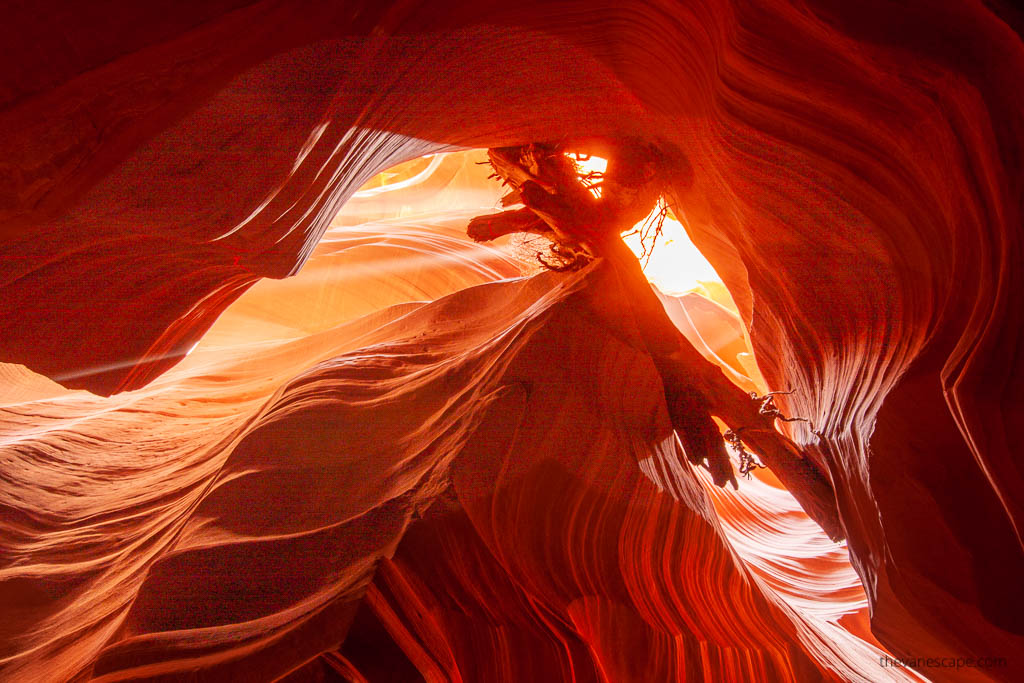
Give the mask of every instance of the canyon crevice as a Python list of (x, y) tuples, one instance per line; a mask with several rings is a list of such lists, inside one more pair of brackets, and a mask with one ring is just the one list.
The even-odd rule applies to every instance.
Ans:
[[(914, 680), (913, 668), (879, 666), (879, 658), (1002, 658), (1000, 667), (917, 665), (932, 680), (1013, 680), (1024, 650), (1024, 480), (1015, 432), (1024, 425), (1023, 307), (1024, 59), (1020, 14), (1001, 3), (780, 1), (435, 3), (235, 2), (75, 5), (45, 1), (5, 10), (4, 51), (13, 58), (0, 77), (0, 678), (15, 680), (388, 680), (388, 676), (437, 680)], [(645, 333), (620, 308), (635, 299), (602, 257), (574, 272), (540, 272), (508, 244), (476, 245), (465, 228), (492, 197), (474, 149), (640, 139), (671, 161), (664, 199), (726, 286), (736, 312), (698, 295), (660, 296), (668, 316), (697, 352), (744, 391), (793, 390), (776, 398), (784, 413), (809, 419), (777, 425), (834, 495), (832, 541), (769, 471), (720, 489), (677, 442), (657, 356), (625, 340)], [(430, 155), (407, 186), (366, 190), (387, 169)]]

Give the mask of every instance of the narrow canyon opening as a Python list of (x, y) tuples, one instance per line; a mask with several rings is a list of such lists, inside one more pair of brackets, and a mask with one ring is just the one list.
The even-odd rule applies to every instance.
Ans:
[(42, 681), (207, 680), (374, 681), (1013, 680), (1024, 652), (1024, 606), (1014, 587), (1024, 572), (1024, 478), (1016, 434), (1024, 418), (1022, 334), (1024, 175), (1024, 49), (1018, 16), (1002, 2), (783, 0), (464, 2), (353, 2), (63, 3), (42, 0), (6, 8), (4, 45), (16, 59), (0, 73), (0, 679)]

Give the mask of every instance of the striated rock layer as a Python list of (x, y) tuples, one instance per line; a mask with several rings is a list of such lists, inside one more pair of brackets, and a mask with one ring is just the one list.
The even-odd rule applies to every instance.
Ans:
[[(599, 265), (571, 277), (552, 273), (479, 285), (519, 271), (516, 260), (452, 234), (453, 215), (440, 222), (387, 221), (332, 229), (298, 278), (242, 296), (183, 363), (147, 387), (108, 399), (60, 389), (20, 372), (24, 394), (8, 397), (1, 414), (6, 448), (4, 499), (15, 502), (19, 522), (5, 525), (15, 560), (4, 569), (7, 604), (5, 674), (27, 680), (183, 678), (318, 680), (330, 671), (355, 680), (424, 677), (434, 680), (657, 680), (690, 677), (790, 680), (863, 678), (883, 653), (842, 620), (862, 618), (867, 602), (841, 545), (829, 541), (782, 489), (755, 479), (724, 492), (690, 470), (674, 439), (654, 361), (628, 341), (637, 336), (631, 320), (609, 317), (604, 300), (623, 296), (615, 276)], [(674, 300), (693, 322), (691, 334), (720, 333), (728, 315), (684, 303)], [(429, 254), (426, 264), (348, 282), (344, 274), (381, 260), (395, 265)], [(360, 317), (338, 304), (346, 292), (373, 292), (382, 310)], [(386, 305), (419, 294), (437, 302)], [(290, 301), (294, 310), (283, 316), (270, 305)], [(322, 272), (341, 276), (325, 288)]]
[[(972, 2), (763, 2), (674, 3), (311, 3), (300, 11), (283, 3), (22, 5), (6, 12), (4, 44), (17, 63), (0, 81), (0, 359), (4, 378), (0, 662), (13, 677), (39, 678), (227, 675), (326, 677), (331, 670), (355, 680), (387, 660), (439, 679), (537, 678), (541, 671), (591, 679), (865, 677), (905, 674), (866, 665), (876, 655), (853, 607), (822, 615), (784, 595), (799, 573), (842, 571), (825, 559), (786, 568), (785, 553), (745, 554), (764, 509), (786, 520), (781, 508), (712, 493), (722, 526), (692, 472), (678, 469), (647, 360), (618, 343), (588, 302), (617, 296), (599, 272), (486, 285), (428, 305), (408, 304), (518, 273), (514, 260), (447, 239), (391, 225), (400, 254), (460, 265), (444, 287), (383, 287), (396, 273), (357, 266), (350, 285), (369, 299), (294, 315), (220, 314), (258, 280), (298, 273), (344, 202), (374, 174), (396, 163), (455, 146), (490, 147), (549, 139), (642, 137), (677, 160), (672, 207), (730, 290), (768, 389), (795, 388), (783, 408), (810, 417), (821, 438), (797, 424), (791, 431), (831, 476), (852, 562), (866, 590), (873, 636), (897, 657), (1005, 657), (1004, 668), (922, 669), (927, 676), (1012, 678), (1022, 651), (1022, 476), (1012, 428), (1024, 424), (1020, 339), (1022, 140), (1024, 52), (1012, 9)], [(315, 321), (341, 310), (372, 315), (326, 330)], [(245, 342), (247, 316), (265, 341)]]

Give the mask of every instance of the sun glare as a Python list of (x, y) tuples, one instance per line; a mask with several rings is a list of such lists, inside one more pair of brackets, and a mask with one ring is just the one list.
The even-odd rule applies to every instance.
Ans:
[(602, 174), (606, 171), (607, 165), (607, 160), (596, 156), (578, 155), (572, 155), (575, 161), (582, 173), (598, 173)]
[(595, 156), (576, 153), (567, 153), (566, 155), (574, 161), (578, 173), (583, 182), (587, 184), (589, 190), (594, 197), (601, 198), (601, 192), (600, 183), (607, 168), (607, 160), (603, 158)]
[[(643, 269), (649, 280), (666, 294), (680, 295), (699, 287), (701, 282), (717, 282), (721, 280), (710, 264), (690, 240), (682, 224), (670, 215), (664, 221), (662, 232), (649, 256), (644, 255), (639, 231), (624, 237), (625, 242), (644, 264)], [(637, 228), (654, 219), (655, 210), (650, 217), (637, 224)]]
[[(639, 227), (656, 219), (657, 207), (652, 214), (636, 226), (637, 232), (624, 238), (626, 243), (644, 264), (644, 270), (649, 280), (666, 294), (682, 294), (699, 287), (701, 282), (720, 282), (719, 277), (710, 264), (691, 242), (681, 223), (671, 216), (665, 218), (662, 228), (662, 232), (650, 256), (645, 255)], [(578, 173), (584, 182), (590, 184), (589, 190), (596, 197), (601, 197), (600, 183), (607, 168), (607, 160), (600, 157), (574, 153), (566, 153), (576, 164)]]

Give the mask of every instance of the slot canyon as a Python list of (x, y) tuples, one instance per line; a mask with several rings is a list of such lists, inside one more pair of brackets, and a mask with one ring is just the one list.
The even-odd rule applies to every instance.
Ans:
[(1024, 13), (1005, 0), (520, 0), (73, 2), (40, 0), (4, 6), (0, 74), (0, 681), (572, 682), (751, 681), (1017, 681), (1024, 670), (1024, 474), (1016, 432), (1024, 427), (1024, 41)]

